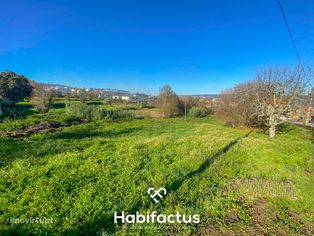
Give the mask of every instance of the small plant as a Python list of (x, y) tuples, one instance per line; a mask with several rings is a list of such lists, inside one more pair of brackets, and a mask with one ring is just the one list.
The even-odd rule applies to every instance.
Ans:
[(192, 107), (189, 111), (189, 117), (203, 117), (207, 116), (210, 112), (210, 110), (204, 107)]

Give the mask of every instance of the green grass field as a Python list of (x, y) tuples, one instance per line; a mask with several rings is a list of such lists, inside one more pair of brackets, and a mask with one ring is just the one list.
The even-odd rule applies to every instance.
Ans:
[[(62, 131), (33, 135), (23, 138), (0, 137), (0, 235), (33, 234), (60, 235), (130, 235), (254, 235), (312, 235), (314, 226), (314, 146), (311, 132), (301, 128), (289, 126), (272, 141), (263, 132), (229, 128), (213, 117), (183, 120), (182, 118), (164, 119), (137, 119), (126, 121), (100, 121), (66, 127)], [(201, 219), (200, 224), (113, 224), (113, 213), (123, 211), (131, 213), (153, 211), (166, 214), (170, 214), (178, 211), (183, 214), (199, 214)], [(0, 130), (7, 130), (21, 127), (44, 120), (65, 120), (64, 109), (62, 105), (45, 115), (29, 114), (27, 118), (14, 121), (6, 121), (0, 124)], [(8, 224), (9, 217), (21, 218), (38, 217), (53, 218), (53, 224)], [(160, 188), (165, 187), (168, 191), (168, 195), (157, 204), (148, 197), (147, 192), (148, 187)]]

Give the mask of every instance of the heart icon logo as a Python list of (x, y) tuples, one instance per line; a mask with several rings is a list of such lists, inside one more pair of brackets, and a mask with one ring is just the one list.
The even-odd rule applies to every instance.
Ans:
[(156, 202), (154, 203), (158, 203), (158, 200), (162, 199), (164, 197), (162, 196), (167, 194), (167, 190), (163, 187), (161, 188), (157, 190), (156, 190), (153, 188), (149, 188), (147, 192), (150, 197)]

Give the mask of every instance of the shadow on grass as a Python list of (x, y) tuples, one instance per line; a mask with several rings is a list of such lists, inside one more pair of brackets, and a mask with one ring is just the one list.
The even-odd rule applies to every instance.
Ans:
[(34, 110), (32, 105), (30, 104), (18, 104), (17, 107), (17, 114), (18, 112), (17, 116), (21, 117), (25, 117), (36, 114), (37, 112)]
[(219, 157), (228, 152), (230, 148), (237, 144), (240, 139), (248, 137), (249, 135), (252, 131), (251, 131), (248, 133), (243, 137), (239, 137), (229, 143), (223, 148), (208, 158), (201, 164), (199, 168), (195, 170), (190, 172), (184, 176), (182, 178), (175, 181), (169, 185), (166, 186), (167, 191), (170, 192), (176, 191), (176, 190), (180, 188), (184, 181), (202, 173)]
[[(109, 215), (104, 213), (104, 215), (99, 215), (93, 220), (89, 222), (85, 222), (83, 225), (75, 227), (75, 226), (64, 233), (64, 235), (95, 235), (100, 232), (106, 233), (112, 236), (115, 232), (115, 229), (118, 225), (114, 224), (114, 220), (113, 215)], [(191, 171), (187, 174), (181, 178), (166, 186), (168, 192), (174, 192), (178, 190), (185, 181), (196, 176), (201, 174), (218, 158), (225, 154), (235, 145), (243, 138), (248, 137), (251, 132), (248, 132), (245, 136), (236, 138), (236, 139), (230, 142), (224, 147), (220, 150), (212, 155), (208, 158), (200, 165), (198, 169)], [(124, 210), (129, 214), (134, 214), (142, 208), (148, 207), (151, 201), (143, 201), (139, 198), (130, 208)], [(87, 136), (88, 138), (91, 135), (105, 135), (106, 137), (116, 135), (127, 134), (135, 131), (132, 129), (127, 129), (119, 131), (110, 133), (94, 132), (89, 132)], [(78, 138), (86, 137), (86, 134), (82, 134), (68, 133), (69, 134), (64, 134), (63, 138), (73, 139)], [(22, 229), (14, 229), (4, 232), (12, 235)], [(49, 233), (55, 233), (54, 231)]]
[(57, 102), (53, 104), (53, 109), (61, 109), (65, 108), (65, 103)]
[[(82, 131), (64, 131), (56, 133), (50, 134), (45, 134), (44, 138), (34, 139), (29, 140), (25, 139), (8, 138), (0, 139), (0, 167), (4, 167), (9, 165), (13, 162), (19, 159), (24, 159), (42, 157), (48, 155), (55, 155), (68, 152), (78, 151), (82, 151), (89, 146), (93, 145), (93, 138), (101, 137), (106, 138), (110, 138), (117, 137), (121, 135), (128, 135), (138, 130), (138, 128), (128, 128), (124, 129), (115, 131), (114, 130), (106, 131), (84, 130)], [(81, 140), (87, 138), (91, 138), (85, 140), (83, 145)]]
[[(166, 189), (170, 192), (174, 192), (179, 189), (183, 182), (198, 175), (202, 173), (219, 157), (226, 153), (236, 144), (243, 138), (249, 137), (250, 132), (243, 136), (244, 137), (239, 137), (229, 143), (224, 147), (220, 150), (211, 156), (201, 164), (199, 168), (195, 170), (190, 172), (184, 176), (180, 179), (175, 181), (167, 186), (166, 184)], [(89, 223), (83, 226), (79, 232), (83, 232), (82, 235), (91, 235), (97, 232), (95, 229), (95, 226), (98, 227), (98, 230), (102, 229), (109, 234), (114, 234), (116, 225), (114, 224), (114, 220), (113, 215), (109, 217), (108, 216), (103, 218)], [(141, 200), (137, 200), (130, 208), (125, 210), (128, 214), (134, 214), (142, 208), (148, 208), (150, 201), (144, 202)], [(118, 224), (120, 226), (122, 225)], [(73, 232), (68, 232), (71, 233)]]
[(33, 108), (31, 104), (17, 104), (15, 108), (14, 108), (10, 105), (2, 105), (3, 113), (3, 117), (8, 117), (10, 113), (14, 113), (17, 119), (18, 118), (24, 118), (31, 115), (37, 114), (37, 113)]

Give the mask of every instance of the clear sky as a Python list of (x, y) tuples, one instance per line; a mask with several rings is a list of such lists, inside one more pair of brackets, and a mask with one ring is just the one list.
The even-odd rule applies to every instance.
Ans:
[[(223, 89), (252, 78), (256, 70), (271, 65), (284, 65), (298, 63), (276, 0), (141, 0), (41, 0), (1, 0), (0, 5), (1, 12), (0, 17), (0, 70), (13, 70), (39, 82), (56, 83), (85, 87), (115, 88), (156, 94), (161, 86), (168, 82), (178, 94), (218, 93)], [(314, 47), (314, 0), (281, 0), (284, 9), (302, 59), (306, 62), (313, 63)]]

